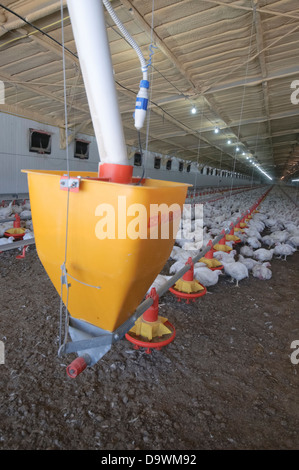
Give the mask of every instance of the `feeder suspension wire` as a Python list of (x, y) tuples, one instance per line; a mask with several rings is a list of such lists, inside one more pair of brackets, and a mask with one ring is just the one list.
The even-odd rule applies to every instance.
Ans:
[[(67, 279), (66, 270), (67, 253), (68, 239), (68, 232), (69, 210), (69, 197), (70, 189), (68, 186), (67, 195), (66, 220), (65, 249), (64, 261), (61, 270), (62, 268), (61, 285), (60, 310), (59, 342), (61, 347), (62, 333), (62, 327), (63, 305), (62, 295), (63, 293), (63, 285), (66, 284), (67, 294), (65, 306), (65, 314), (64, 337), (64, 345), (67, 340), (68, 328), (68, 312), (69, 286)], [(66, 155), (67, 171), (68, 179), (70, 178), (69, 163), (68, 138), (68, 115), (67, 104), (66, 81), (65, 52), (64, 39), (63, 9), (63, 0), (61, 0), (61, 18), (62, 50), (63, 76), (64, 100), (65, 128), (66, 151)]]
[[(248, 72), (250, 55), (252, 46), (253, 32), (254, 28), (255, 16), (256, 5), (255, 4), (253, 11), (253, 15), (251, 29), (250, 39), (248, 51), (248, 55), (246, 67), (245, 78), (243, 89), (242, 101), (241, 105), (240, 116), (239, 121), (237, 137), (239, 141), (241, 124), (243, 113), (245, 96), (246, 92), (246, 87), (248, 76)], [(235, 149), (235, 153), (233, 167), (233, 173), (235, 172), (236, 164), (236, 158), (237, 152)], [(233, 182), (233, 176), (231, 179), (231, 185), (230, 194), (232, 194)]]

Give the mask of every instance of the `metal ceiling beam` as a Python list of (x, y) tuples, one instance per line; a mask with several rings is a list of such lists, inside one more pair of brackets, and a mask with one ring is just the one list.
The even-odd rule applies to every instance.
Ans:
[(135, 20), (139, 23), (145, 32), (148, 33), (149, 37), (153, 37), (153, 41), (165, 55), (169, 58), (179, 71), (188, 81), (195, 94), (197, 94), (200, 87), (199, 83), (193, 81), (192, 77), (189, 73), (183, 66), (177, 58), (165, 44), (163, 40), (160, 38), (156, 32), (151, 30), (151, 25), (148, 24), (133, 4), (132, 0), (121, 0), (122, 5), (130, 10), (134, 12), (134, 16)]
[[(60, 10), (61, 6), (61, 0), (48, 4), (45, 7), (38, 9), (36, 7), (32, 8), (32, 5), (29, 13), (23, 12), (22, 11), (22, 15), (27, 21), (31, 23), (35, 22)], [(13, 15), (14, 20), (4, 23), (2, 23), (0, 27), (0, 37), (7, 33), (20, 28), (27, 24), (21, 18), (17, 18)], [(63, 4), (66, 5), (66, 0), (63, 0)], [(7, 11), (5, 15), (9, 14)]]
[[(230, 2), (230, 3), (218, 0), (204, 0), (205, 3), (208, 3), (226, 7), (247, 11), (251, 11), (254, 9), (251, 7), (247, 7), (234, 2), (234, 3)], [(299, 15), (295, 15), (288, 13), (281, 12), (270, 10), (266, 8), (258, 8), (257, 11), (264, 14), (275, 16), (290, 18), (295, 19), (299, 19)]]
[[(164, 43), (163, 39), (161, 39), (155, 31), (152, 31), (151, 26), (147, 23), (133, 4), (132, 0), (121, 0), (121, 3), (127, 8), (134, 12), (134, 17), (141, 26), (153, 39), (160, 49), (172, 62), (185, 79), (188, 81), (195, 95), (197, 95), (202, 92), (202, 84), (193, 80), (192, 75), (187, 71), (183, 65)], [(213, 112), (219, 118), (224, 122), (229, 131), (230, 131), (229, 126), (230, 127), (223, 116), (221, 116), (219, 109), (217, 109), (215, 102), (211, 103), (205, 95), (205, 99), (208, 106)], [(239, 136), (239, 139), (242, 140), (242, 136)]]
[[(16, 85), (16, 86), (32, 92), (34, 96), (38, 95), (42, 97), (47, 97), (52, 101), (56, 101), (64, 105), (64, 98), (61, 98), (55, 94), (47, 92), (48, 91), (43, 90), (39, 87), (31, 84), (27, 82), (21, 82), (16, 78), (6, 74), (0, 71), (0, 79), (5, 82)], [(76, 105), (72, 105), (72, 108), (78, 110), (89, 118), (89, 111)], [(63, 107), (62, 110), (63, 113)]]
[(14, 105), (9, 104), (0, 104), (0, 112), (1, 112), (28, 119), (41, 123), (59, 127), (64, 126), (64, 119), (58, 119), (45, 115), (41, 116), (41, 114), (21, 107), (18, 104)]
[[(264, 79), (261, 75), (256, 77), (253, 77), (245, 79), (228, 82), (221, 85), (212, 86), (210, 87), (206, 87), (203, 91), (204, 96), (207, 95), (217, 93), (234, 89), (239, 87), (250, 86), (254, 86), (262, 84)], [(269, 74), (264, 78), (267, 82), (283, 78), (287, 78), (293, 76), (298, 76), (299, 72), (299, 66), (294, 66), (296, 67), (292, 67), (285, 69), (281, 69), (275, 72)]]
[[(30, 39), (32, 42), (42, 46), (42, 47), (55, 54), (62, 60), (63, 56), (63, 52), (61, 47), (57, 44), (47, 37), (43, 35), (39, 36), (40, 35), (32, 35), (31, 34)], [(65, 49), (64, 53), (66, 62), (68, 62), (73, 65), (76, 64), (79, 66), (79, 59), (77, 58), (68, 51)], [(20, 32), (24, 34), (26, 31), (20, 28)]]
[[(294, 110), (292, 111), (285, 112), (273, 114), (269, 116), (269, 119), (273, 121), (274, 120), (284, 119), (292, 117), (299, 117), (299, 104), (298, 107), (294, 106)], [(266, 116), (259, 118), (245, 119), (241, 121), (241, 126), (246, 126), (252, 124), (256, 124), (261, 123), (267, 121), (267, 117)], [(239, 125), (239, 122), (235, 121), (230, 123), (230, 127), (235, 127)], [(290, 128), (290, 133), (294, 132)]]

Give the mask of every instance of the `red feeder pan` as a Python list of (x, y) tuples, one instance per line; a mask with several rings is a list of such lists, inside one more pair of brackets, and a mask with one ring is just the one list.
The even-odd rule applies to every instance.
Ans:
[(172, 332), (171, 336), (165, 340), (159, 341), (159, 338), (156, 338), (156, 341), (143, 341), (140, 339), (132, 336), (128, 333), (125, 334), (125, 338), (129, 341), (134, 344), (134, 349), (138, 350), (141, 347), (146, 348), (146, 353), (149, 354), (151, 353), (151, 349), (161, 350), (162, 348), (163, 347), (167, 345), (174, 340), (176, 334), (175, 327), (168, 321), (167, 321), (163, 324), (168, 327)]
[(8, 237), (12, 237), (16, 240), (24, 239), (23, 238), (25, 234), (25, 229), (19, 228), (14, 228), (7, 230), (4, 234), (5, 237), (10, 238)]
[(197, 281), (199, 285), (201, 285), (203, 288), (204, 289), (199, 292), (195, 293), (189, 293), (181, 292), (173, 288), (169, 288), (169, 291), (174, 294), (177, 298), (178, 302), (182, 301), (181, 300), (181, 299), (185, 299), (187, 304), (188, 304), (192, 301), (193, 302), (195, 302), (197, 298), (204, 296), (207, 292), (207, 291), (206, 287), (201, 284)]

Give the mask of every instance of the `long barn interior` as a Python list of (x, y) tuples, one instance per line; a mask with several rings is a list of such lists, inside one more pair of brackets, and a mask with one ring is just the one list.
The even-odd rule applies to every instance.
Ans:
[(299, 67), (298, 63), (299, 9), (296, 0), (22, 0), (4, 0), (0, 5), (0, 336), (0, 448), (4, 450), (92, 450), (107, 451), (159, 451), (182, 454), (199, 450), (298, 450), (299, 293)]

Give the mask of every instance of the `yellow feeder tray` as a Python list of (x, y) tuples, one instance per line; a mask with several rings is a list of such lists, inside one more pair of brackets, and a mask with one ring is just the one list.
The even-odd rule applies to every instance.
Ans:
[[(130, 318), (142, 300), (147, 290), (162, 269), (171, 253), (180, 221), (182, 208), (185, 201), (188, 185), (179, 183), (149, 179), (143, 180), (141, 185), (112, 183), (99, 178), (96, 172), (81, 172), (79, 188), (72, 191), (65, 191), (61, 185), (69, 182), (63, 180), (64, 171), (22, 170), (28, 174), (29, 192), (37, 253), (57, 292), (61, 295), (61, 278), (67, 238), (66, 268), (69, 284), (68, 309), (71, 317), (87, 322), (111, 333)], [(109, 237), (99, 239), (100, 229), (103, 225), (104, 216), (113, 212), (115, 223), (115, 237), (109, 231)], [(136, 219), (136, 210), (138, 214), (138, 227), (146, 227), (145, 238), (128, 236)], [(169, 218), (168, 208), (175, 203), (169, 225), (170, 236), (165, 238), (160, 234)], [(150, 217), (152, 204), (163, 205), (160, 217)], [(67, 297), (67, 287), (63, 285), (62, 300), (66, 305)], [(70, 178), (76, 180), (79, 171), (69, 173)], [(158, 228), (160, 232), (158, 237), (151, 236)], [(143, 213), (138, 213), (139, 204), (145, 209)], [(68, 196), (68, 229), (66, 234), (67, 210)]]
[(202, 291), (205, 289), (197, 280), (187, 281), (182, 278), (175, 283), (174, 288), (179, 291), (181, 292), (188, 293), (194, 293)]
[(221, 251), (228, 252), (232, 251), (232, 248), (229, 246), (225, 244), (216, 244), (215, 243), (214, 248), (217, 251)]
[(171, 330), (164, 325), (169, 319), (159, 316), (158, 316), (157, 320), (153, 322), (149, 322), (143, 319), (143, 315), (136, 320), (134, 327), (130, 331), (130, 332), (148, 339), (151, 340), (156, 337), (162, 337), (163, 335), (170, 334)]
[(6, 230), (4, 234), (7, 237), (12, 237), (16, 239), (22, 239), (25, 234), (26, 230), (27, 229), (21, 228), (12, 228), (7, 230)]
[(216, 258), (211, 258), (211, 259), (204, 257), (200, 259), (199, 262), (203, 262), (204, 263), (210, 268), (218, 268), (222, 267), (221, 261), (220, 263)]
[(240, 242), (241, 240), (238, 236), (234, 235), (227, 234), (226, 236), (226, 240), (229, 241)]

